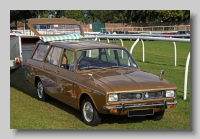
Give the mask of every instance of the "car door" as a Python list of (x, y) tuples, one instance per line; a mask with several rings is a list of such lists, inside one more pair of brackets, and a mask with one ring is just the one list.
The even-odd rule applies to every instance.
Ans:
[(77, 105), (77, 96), (78, 96), (76, 92), (74, 92), (74, 87), (76, 75), (74, 72), (74, 58), (73, 51), (66, 49), (64, 49), (63, 52), (62, 56), (61, 61), (60, 67), (58, 67), (57, 72), (57, 85), (58, 83), (57, 91), (59, 95), (59, 99), (63, 102), (73, 107), (76, 107)]
[(41, 67), (42, 68), (44, 73), (42, 74), (45, 75), (44, 80), (45, 86), (44, 84), (46, 93), (53, 97), (58, 98), (58, 95), (56, 91), (57, 85), (57, 77), (56, 77), (58, 65), (59, 63), (60, 57), (62, 50), (62, 48), (52, 46), (43, 63)]

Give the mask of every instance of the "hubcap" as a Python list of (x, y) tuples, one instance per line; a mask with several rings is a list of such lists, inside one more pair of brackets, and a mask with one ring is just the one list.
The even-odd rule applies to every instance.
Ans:
[(83, 113), (86, 120), (88, 122), (92, 121), (93, 117), (93, 108), (91, 103), (90, 102), (86, 102), (84, 105), (83, 109)]
[(37, 90), (38, 94), (38, 97), (41, 98), (43, 97), (43, 86), (41, 82), (40, 83), (39, 81)]

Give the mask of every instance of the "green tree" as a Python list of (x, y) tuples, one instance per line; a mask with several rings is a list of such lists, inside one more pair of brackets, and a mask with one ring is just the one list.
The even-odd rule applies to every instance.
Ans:
[(66, 12), (66, 17), (69, 18), (76, 19), (78, 21), (83, 22), (84, 20), (84, 12), (80, 10), (68, 10), (64, 11)]
[(188, 10), (11, 10), (10, 13), (10, 23), (16, 22), (15, 23), (16, 29), (17, 27), (17, 22), (20, 21), (24, 22), (23, 21), (29, 18), (45, 18), (52, 17), (59, 18), (63, 16), (67, 18), (71, 18), (76, 19), (76, 20), (86, 24), (91, 23), (97, 22), (104, 23), (123, 23), (140, 22), (144, 23), (149, 22), (160, 22), (161, 20), (164, 22), (171, 22), (186, 21), (190, 21), (190, 11)]
[(17, 24), (19, 21), (24, 22), (26, 19), (32, 17), (30, 18), (34, 17), (35, 14), (34, 13), (29, 11), (30, 10), (11, 10), (10, 13), (10, 23), (13, 23), (14, 21), (15, 25), (15, 29), (17, 29)]
[(190, 21), (190, 10), (183, 10), (183, 21)]
[(91, 23), (97, 22), (99, 20), (98, 15), (99, 14), (97, 10), (88, 10), (84, 12), (85, 18), (88, 18), (88, 21)]
[(26, 19), (33, 18), (37, 18), (44, 17), (44, 15), (43, 17), (44, 13), (48, 12), (44, 10), (10, 10), (10, 23), (13, 23), (14, 21), (16, 30), (17, 28), (17, 24), (20, 20), (20, 22), (25, 22)]
[(184, 19), (184, 14), (183, 10), (159, 10), (157, 11), (159, 14), (160, 19), (164, 22), (174, 22), (183, 21)]

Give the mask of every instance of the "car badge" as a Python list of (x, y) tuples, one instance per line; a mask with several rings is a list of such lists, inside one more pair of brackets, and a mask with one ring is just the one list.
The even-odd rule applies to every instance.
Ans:
[(141, 98), (141, 94), (136, 94), (136, 98), (138, 99)]
[(147, 91), (145, 94), (145, 98), (149, 98), (149, 95)]

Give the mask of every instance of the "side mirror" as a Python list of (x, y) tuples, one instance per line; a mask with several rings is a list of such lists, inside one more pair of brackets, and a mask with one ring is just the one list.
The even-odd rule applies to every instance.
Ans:
[(93, 74), (89, 73), (87, 74), (89, 79), (93, 78)]
[(163, 74), (164, 76), (164, 70), (161, 70), (160, 72), (160, 76), (161, 78)]
[(91, 80), (95, 81), (92, 73), (88, 73), (87, 76), (88, 74), (88, 79), (93, 79)]

